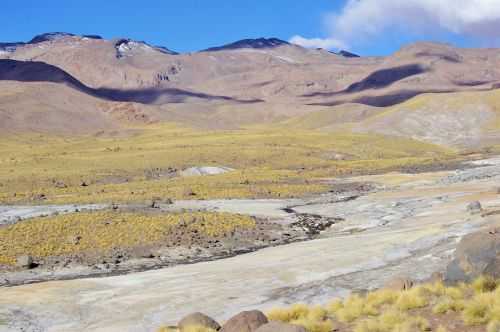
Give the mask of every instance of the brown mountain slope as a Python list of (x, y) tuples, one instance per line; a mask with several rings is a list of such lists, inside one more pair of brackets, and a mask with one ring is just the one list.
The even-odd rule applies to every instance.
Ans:
[[(389, 57), (348, 58), (323, 50), (308, 50), (301, 47), (272, 39), (245, 40), (225, 47), (189, 54), (176, 54), (165, 49), (126, 39), (109, 40), (56, 33), (29, 43), (21, 43), (4, 47), (0, 55), (0, 79), (8, 92), (11, 87), (18, 88), (31, 81), (29, 90), (36, 86), (45, 103), (50, 105), (50, 112), (68, 110), (61, 118), (76, 116), (79, 111), (64, 103), (71, 98), (74, 107), (91, 109), (101, 115), (112, 109), (112, 120), (174, 121), (202, 128), (236, 128), (247, 125), (283, 122), (294, 126), (335, 130), (371, 131), (420, 139), (453, 146), (495, 144), (497, 140), (496, 128), (489, 125), (496, 120), (496, 93), (490, 93), (491, 98), (483, 99), (484, 93), (497, 88), (500, 83), (500, 58), (496, 49), (460, 49), (447, 45), (431, 43), (419, 43), (407, 46)], [(17, 119), (29, 119), (33, 111), (28, 106), (33, 93), (27, 93), (25, 100), (14, 102), (0, 94), (0, 108), (17, 114)], [(56, 131), (65, 127), (55, 122), (18, 124), (12, 128), (51, 128)], [(68, 88), (55, 91), (53, 83), (64, 83)], [(90, 129), (84, 124), (81, 131)], [(472, 92), (461, 95), (454, 92)], [(415, 108), (407, 105), (421, 105)]]
[(41, 61), (57, 66), (92, 88), (132, 89), (169, 88), (190, 89), (208, 94), (228, 96), (241, 99), (264, 99), (268, 101), (295, 100), (300, 103), (333, 105), (352, 101), (375, 106), (386, 106), (398, 103), (423, 92), (442, 92), (478, 89), (490, 89), (493, 84), (500, 82), (499, 59), (495, 49), (458, 49), (447, 45), (428, 43), (413, 44), (388, 57), (382, 58), (347, 58), (322, 50), (307, 50), (296, 45), (279, 43), (274, 47), (252, 48), (245, 43), (240, 47), (179, 55), (169, 54), (142, 42), (131, 41), (126, 39), (108, 40), (66, 35), (59, 38), (38, 43), (19, 46), (15, 51), (2, 55), (12, 59)]
[(100, 131), (112, 131), (121, 128), (116, 120), (107, 115), (103, 106), (102, 101), (72, 88), (55, 83), (24, 83), (12, 81), (0, 81), (0, 133), (5, 134), (24, 132), (33, 132), (75, 134), (96, 133)]

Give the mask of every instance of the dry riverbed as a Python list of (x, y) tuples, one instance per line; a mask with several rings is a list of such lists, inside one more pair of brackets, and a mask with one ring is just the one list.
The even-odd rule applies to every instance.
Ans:
[[(441, 271), (452, 258), (455, 245), (463, 235), (474, 231), (498, 219), (496, 211), (500, 210), (500, 197), (497, 188), (500, 178), (500, 158), (477, 162), (464, 169), (416, 174), (395, 173), (346, 179), (340, 183), (371, 183), (370, 190), (333, 192), (319, 197), (301, 200), (257, 200), (181, 201), (159, 207), (164, 213), (172, 213), (184, 209), (250, 214), (265, 223), (283, 225), (293, 225), (315, 239), (275, 246), (225, 259), (173, 266), (156, 270), (109, 277), (48, 282), (0, 289), (0, 331), (153, 331), (158, 325), (173, 323), (186, 313), (201, 310), (221, 321), (239, 311), (249, 308), (267, 309), (273, 306), (295, 302), (322, 303), (336, 296), (343, 296), (351, 291), (376, 288), (395, 275), (404, 274), (418, 280), (425, 280), (434, 272)], [(335, 221), (313, 233), (300, 223), (301, 218), (313, 218), (315, 225), (318, 220)], [(479, 213), (470, 213), (467, 209), (468, 203), (479, 200), (484, 210)]]

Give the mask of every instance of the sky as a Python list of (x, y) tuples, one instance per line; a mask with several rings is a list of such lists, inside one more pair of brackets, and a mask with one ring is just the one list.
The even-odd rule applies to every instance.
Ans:
[(275, 37), (309, 47), (320, 47), (334, 50), (346, 49), (361, 55), (387, 55), (409, 43), (423, 40), (445, 42), (464, 47), (483, 47), (500, 46), (500, 0), (245, 0), (87, 0), (83, 1), (77, 0), (1, 0), (0, 9), (0, 42), (28, 41), (35, 35), (46, 32), (62, 31), (78, 34), (97, 34), (109, 39), (121, 37), (145, 41), (151, 44), (163, 46), (179, 52), (189, 52), (229, 43), (243, 38)]

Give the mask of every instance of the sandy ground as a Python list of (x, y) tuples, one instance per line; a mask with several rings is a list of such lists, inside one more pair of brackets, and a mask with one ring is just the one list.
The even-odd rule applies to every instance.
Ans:
[[(297, 301), (322, 303), (336, 296), (341, 296), (352, 290), (377, 288), (394, 275), (407, 275), (416, 279), (427, 279), (433, 272), (442, 270), (451, 258), (456, 244), (461, 236), (489, 223), (495, 216), (485, 217), (467, 212), (466, 207), (469, 202), (479, 200), (486, 211), (500, 210), (500, 197), (496, 187), (500, 178), (500, 159), (490, 159), (478, 168), (428, 174), (390, 174), (348, 179), (348, 181), (366, 181), (378, 183), (378, 190), (365, 196), (335, 202), (327, 195), (309, 201), (297, 202), (228, 200), (190, 203), (213, 209), (278, 217), (283, 206), (294, 205), (294, 211), (346, 218), (344, 222), (337, 224), (316, 240), (263, 249), (256, 252), (225, 259), (112, 277), (50, 282), (0, 289), (0, 331), (153, 331), (158, 325), (175, 323), (182, 315), (195, 311), (202, 311), (220, 320), (246, 308), (265, 308)], [(177, 208), (188, 203), (180, 202)]]
[(91, 204), (87, 205), (56, 205), (34, 206), (0, 206), (0, 225), (11, 224), (25, 219), (56, 214), (73, 213), (78, 211), (93, 210), (103, 209), (108, 206), (104, 204)]

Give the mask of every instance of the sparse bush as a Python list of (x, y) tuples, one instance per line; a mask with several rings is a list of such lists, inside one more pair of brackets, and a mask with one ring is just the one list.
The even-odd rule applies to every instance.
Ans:
[(454, 287), (447, 287), (445, 290), (445, 292), (446, 296), (447, 296), (454, 300), (463, 300), (465, 297), (465, 293), (466, 291), (467, 290), (462, 287), (458, 286)]
[(396, 307), (401, 310), (408, 310), (420, 308), (424, 307), (428, 305), (429, 301), (425, 293), (425, 288), (419, 287), (415, 287), (407, 291), (403, 291), (396, 302)]
[(447, 289), (443, 282), (439, 281), (425, 285), (421, 286), (427, 291), (434, 296), (439, 296), (437, 297), (444, 295), (447, 291)]
[(489, 320), (490, 316), (489, 316), (491, 308), (492, 302), (492, 298), (487, 294), (481, 294), (474, 297), (473, 299), (466, 302), (464, 308), (462, 315), (463, 321), (468, 325), (479, 325), (486, 324)]
[(266, 315), (269, 320), (275, 321), (279, 321), (287, 323), (297, 320), (301, 319), (306, 318), (310, 312), (310, 310), (308, 306), (304, 304), (296, 304), (288, 308), (278, 308), (270, 310)]
[(349, 323), (357, 319), (363, 315), (363, 311), (365, 303), (364, 299), (357, 295), (352, 295), (346, 299), (343, 304), (343, 307), (336, 311), (335, 315), (338, 320), (345, 323)]
[(343, 302), (341, 299), (335, 299), (328, 304), (327, 308), (329, 313), (331, 314), (335, 314), (341, 309), (344, 307)]
[(302, 304), (297, 304), (287, 308), (279, 308), (270, 310), (266, 315), (270, 321), (279, 321), (302, 326), (307, 329), (308, 332), (330, 332), (333, 328), (333, 322), (328, 319), (328, 314), (327, 310), (319, 306), (312, 307)]
[(464, 308), (464, 302), (461, 300), (456, 300), (449, 297), (444, 297), (439, 300), (434, 306), (432, 310), (434, 314), (443, 314), (447, 313), (451, 311), (455, 312), (459, 312), (463, 310)]
[[(466, 325), (487, 325), (487, 332), (499, 332), (500, 320), (500, 288), (491, 286), (499, 282), (492, 283), (491, 279), (482, 277), (470, 284), (462, 283), (448, 288), (443, 283), (424, 284), (405, 291), (398, 291), (383, 289), (367, 293), (366, 296), (354, 295), (347, 297), (344, 301), (337, 299), (328, 304), (325, 309), (320, 307), (314, 307), (310, 308), (304, 305), (298, 305), (285, 309), (273, 310), (268, 317), (304, 326), (308, 331), (319, 332), (327, 331), (335, 319), (343, 323), (351, 330), (355, 332), (420, 332), (431, 331), (431, 326), (428, 320), (418, 315), (422, 308), (432, 308), (433, 314), (441, 314), (452, 312), (459, 314)], [(439, 326), (436, 332), (447, 332), (445, 326)]]
[(299, 318), (301, 319), (291, 321), (290, 323), (296, 325), (302, 326), (309, 332), (330, 332), (334, 329), (334, 325), (332, 321), (330, 320), (317, 320), (310, 318), (305, 317), (307, 318)]
[(482, 276), (478, 278), (472, 283), (472, 288), (473, 288), (475, 292), (480, 293), (490, 292), (495, 290), (497, 286), (497, 282), (494, 278), (487, 276)]
[(398, 310), (390, 309), (380, 315), (378, 319), (382, 326), (383, 330), (389, 331), (394, 328), (401, 325), (409, 320), (409, 316), (405, 314)]
[(398, 292), (388, 289), (381, 289), (376, 291), (368, 293), (366, 297), (366, 301), (370, 304), (377, 308), (383, 305), (390, 305), (395, 303), (399, 296)]
[(356, 323), (354, 327), (354, 332), (413, 332), (428, 331), (430, 327), (428, 321), (421, 317), (412, 317), (402, 311), (394, 309), (389, 309), (378, 317), (363, 319)]

